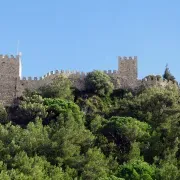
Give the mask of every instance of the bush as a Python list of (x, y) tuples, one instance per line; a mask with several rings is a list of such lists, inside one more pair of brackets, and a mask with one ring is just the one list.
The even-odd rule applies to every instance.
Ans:
[(112, 82), (111, 81), (109, 76), (104, 73), (100, 71), (95, 71), (88, 73), (88, 75), (86, 77), (85, 82), (85, 86), (87, 90), (87, 91), (97, 94), (101, 96), (110, 95), (112, 92), (114, 87)]

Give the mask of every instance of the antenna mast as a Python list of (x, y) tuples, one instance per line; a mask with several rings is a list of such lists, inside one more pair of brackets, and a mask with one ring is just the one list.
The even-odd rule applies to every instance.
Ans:
[(20, 41), (18, 39), (17, 46), (17, 55), (19, 55), (19, 49)]

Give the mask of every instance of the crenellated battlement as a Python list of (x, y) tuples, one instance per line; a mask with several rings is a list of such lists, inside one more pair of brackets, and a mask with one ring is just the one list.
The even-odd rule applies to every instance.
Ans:
[[(33, 81), (33, 80), (37, 81), (38, 80), (42, 80), (46, 78), (53, 77), (57, 75), (61, 75), (62, 74), (68, 77), (73, 76), (71, 75), (81, 78), (81, 77), (83, 78), (89, 73), (80, 71), (71, 70), (73, 71), (67, 70), (54, 70), (56, 71), (51, 71), (44, 75), (45, 76), (37, 77), (23, 77), (22, 80)], [(119, 72), (116, 70), (104, 70), (103, 72), (108, 75), (117, 75)]]
[(168, 81), (168, 80), (161, 78), (163, 77), (157, 76), (151, 76), (153, 75), (146, 77), (141, 80), (143, 86), (147, 87), (156, 86), (160, 86), (164, 87), (168, 86), (177, 85), (177, 83), (173, 81)]
[[(44, 75), (40, 77), (25, 77), (21, 78), (21, 54), (16, 56), (10, 55), (0, 55), (0, 87), (1, 85), (0, 92), (0, 101), (7, 105), (11, 103), (13, 99), (22, 95), (25, 89), (36, 90), (42, 86), (46, 85), (51, 83), (54, 78), (62, 74), (69, 78), (72, 83), (74, 87), (80, 90), (85, 90), (85, 78), (88, 73), (86, 72), (67, 70), (59, 70), (51, 71)], [(118, 70), (104, 70), (103, 72), (109, 76), (110, 76), (116, 90), (117, 89), (122, 88), (126, 88), (137, 89), (143, 86), (146, 88), (154, 86), (158, 86), (165, 87), (168, 85), (177, 84), (170, 81), (163, 80), (161, 76), (148, 76), (141, 80), (138, 80), (137, 60), (137, 56), (128, 56), (130, 57), (123, 56), (125, 57), (118, 56)], [(12, 98), (5, 98), (10, 97)]]
[(149, 82), (153, 81), (162, 82), (166, 80), (163, 80), (161, 76), (150, 75), (142, 79), (143, 82), (151, 81)]
[(111, 75), (115, 75), (120, 73), (116, 70), (104, 70), (103, 72), (106, 74)]
[(19, 60), (20, 56), (21, 55), (15, 55), (17, 56), (11, 55), (3, 55), (1, 53), (0, 57), (0, 60), (8, 60), (6, 61), (11, 60)]
[(12, 55), (0, 55), (0, 73), (1, 75), (10, 76), (18, 78), (21, 77), (21, 55), (14, 56)]
[(137, 56), (127, 56), (129, 57), (125, 56), (118, 56), (118, 60), (121, 61), (133, 60), (137, 60)]
[(23, 77), (22, 80), (24, 81), (28, 80), (29, 81), (37, 81), (41, 79), (37, 77)]
[(68, 77), (72, 75), (77, 76), (84, 77), (88, 74), (86, 72), (76, 71), (72, 70), (74, 71), (68, 70), (54, 70), (56, 71), (51, 71), (46, 74), (43, 76), (42, 77), (42, 78), (46, 78), (54, 76), (63, 74), (64, 75)]

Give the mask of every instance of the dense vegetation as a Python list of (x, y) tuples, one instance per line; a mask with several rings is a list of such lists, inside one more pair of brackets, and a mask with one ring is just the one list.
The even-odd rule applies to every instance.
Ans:
[[(113, 90), (113, 85), (110, 78), (106, 75), (98, 71), (87, 74), (86, 83), (86, 90), (81, 92), (73, 88), (69, 80), (63, 76), (58, 77), (49, 85), (42, 87), (36, 92), (26, 91), (23, 97), (19, 98), (16, 103), (9, 107), (0, 106), (0, 179), (7, 180), (11, 179), (34, 180), (69, 180), (74, 179), (81, 180), (94, 180), (98, 179), (103, 180), (151, 180), (155, 179), (160, 180), (176, 180), (180, 179), (180, 173), (179, 169), (180, 163), (180, 144), (179, 140), (180, 134), (180, 92), (178, 87), (170, 87), (162, 88), (154, 87), (133, 92), (126, 90)], [(168, 70), (164, 78), (168, 77)]]

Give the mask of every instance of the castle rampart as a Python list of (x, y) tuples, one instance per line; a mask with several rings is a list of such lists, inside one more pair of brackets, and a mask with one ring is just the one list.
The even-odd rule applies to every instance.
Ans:
[(148, 76), (148, 77), (141, 80), (141, 86), (143, 86), (147, 88), (148, 87), (156, 86), (161, 87), (171, 86), (175, 85), (176, 87), (177, 83), (172, 81), (167, 81), (167, 80), (162, 78), (161, 76), (161, 78), (158, 76)]
[[(1, 86), (0, 93), (0, 102), (6, 105), (12, 103), (13, 99), (22, 95), (25, 89), (35, 90), (47, 84), (50, 84), (54, 78), (61, 74), (67, 76), (71, 81), (74, 87), (80, 90), (85, 90), (85, 78), (87, 74), (84, 72), (64, 70), (57, 70), (48, 72), (47, 74), (41, 77), (25, 77), (21, 78), (21, 56), (19, 55), (15, 57), (6, 55), (0, 55), (0, 88)], [(102, 71), (110, 76), (115, 88), (115, 89), (122, 88), (127, 88), (136, 89), (143, 86), (146, 87), (150, 87), (155, 85), (165, 87), (173, 82), (168, 82), (158, 77), (154, 76), (150, 76), (141, 80), (137, 80), (137, 56), (133, 57), (118, 57), (118, 70), (108, 70)]]

